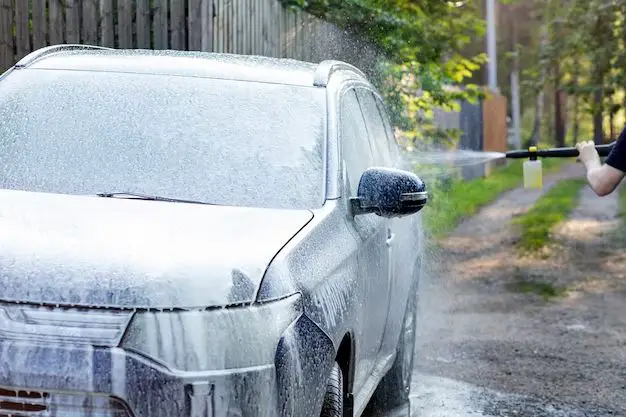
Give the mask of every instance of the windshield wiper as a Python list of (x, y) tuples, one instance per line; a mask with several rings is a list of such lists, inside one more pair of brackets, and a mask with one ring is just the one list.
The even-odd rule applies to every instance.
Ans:
[(171, 198), (152, 195), (146, 195), (137, 193), (123, 192), (117, 192), (113, 193), (99, 193), (95, 194), (99, 197), (112, 198), (134, 198), (144, 200), (156, 201), (169, 202), (176, 202), (196, 204), (215, 205), (215, 204), (192, 200), (188, 200)]

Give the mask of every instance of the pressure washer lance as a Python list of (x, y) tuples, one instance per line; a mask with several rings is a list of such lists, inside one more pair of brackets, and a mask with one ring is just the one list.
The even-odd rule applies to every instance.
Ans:
[[(506, 158), (515, 159), (530, 158), (523, 163), (524, 188), (542, 188), (542, 168), (541, 161), (537, 158), (562, 158), (577, 157), (579, 154), (578, 150), (574, 147), (552, 148), (539, 150), (536, 146), (532, 146), (527, 150), (514, 150), (506, 153)], [(599, 155), (602, 157), (608, 156), (615, 142), (609, 144), (597, 145), (595, 147)]]

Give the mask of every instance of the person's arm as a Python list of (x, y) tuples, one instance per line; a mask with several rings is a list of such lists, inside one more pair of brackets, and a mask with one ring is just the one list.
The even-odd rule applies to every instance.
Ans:
[(625, 173), (609, 165), (605, 164), (601, 165), (599, 160), (587, 166), (587, 179), (591, 187), (598, 196), (605, 196), (613, 192), (625, 176)]
[(587, 179), (591, 187), (598, 196), (605, 196), (613, 192), (622, 180), (626, 174), (626, 128), (621, 134), (604, 164), (602, 164), (593, 142), (583, 142), (576, 145), (579, 151), (579, 159), (585, 165), (587, 172)]

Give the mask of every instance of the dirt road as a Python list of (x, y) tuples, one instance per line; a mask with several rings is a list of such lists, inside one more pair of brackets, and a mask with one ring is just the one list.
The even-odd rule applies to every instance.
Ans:
[(626, 234), (620, 239), (618, 194), (599, 199), (588, 187), (582, 191), (580, 203), (568, 220), (560, 225), (555, 233), (556, 245), (538, 257), (521, 257), (514, 247), (517, 236), (511, 220), (529, 208), (540, 195), (562, 178), (583, 176), (582, 166), (575, 164), (546, 179), (543, 191), (518, 189), (504, 194), (500, 199), (460, 225), (431, 255), (426, 277), (420, 291), (420, 320), (411, 415), (423, 417), (508, 416), (592, 416), (597, 417), (626, 415), (626, 243)]

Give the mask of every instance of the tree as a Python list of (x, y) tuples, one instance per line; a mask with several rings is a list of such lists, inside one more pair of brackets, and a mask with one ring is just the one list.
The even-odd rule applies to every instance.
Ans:
[[(395, 125), (410, 133), (413, 138), (442, 140), (446, 136), (438, 134), (432, 123), (428, 123), (434, 106), (453, 107), (461, 99), (473, 100), (483, 95), (477, 85), (463, 83), (485, 60), (484, 53), (466, 58), (462, 53), (463, 48), (475, 37), (484, 34), (484, 24), (478, 16), (475, 2), (471, 0), (461, 1), (429, 0), (425, 1), (409, 0), (282, 0), (285, 5), (296, 7), (368, 38), (381, 48), (386, 60), (380, 64), (378, 75), (372, 80), (385, 96)], [(462, 89), (449, 89), (453, 85), (463, 85)]]
[[(590, 120), (593, 125), (593, 137), (597, 144), (605, 140), (605, 126), (608, 126), (609, 135), (614, 136), (613, 119), (624, 107), (624, 103), (614, 103), (614, 96), (626, 83), (626, 56), (625, 52), (626, 36), (626, 0), (549, 0), (531, 4), (537, 16), (542, 16), (538, 23), (526, 21), (521, 30), (534, 31), (541, 33), (539, 41), (530, 36), (521, 47), (529, 55), (535, 54), (534, 59), (522, 59), (526, 63), (524, 93), (535, 97), (534, 111), (535, 115), (533, 136), (537, 141), (543, 120), (550, 118), (544, 108), (546, 102), (554, 103), (554, 139), (556, 145), (563, 146), (565, 137), (565, 113), (568, 94), (572, 99), (573, 126), (572, 135), (574, 141), (580, 140), (580, 128), (582, 120)], [(551, 91), (551, 100), (541, 98), (547, 90)], [(519, 0), (517, 4), (528, 5), (532, 2)]]

